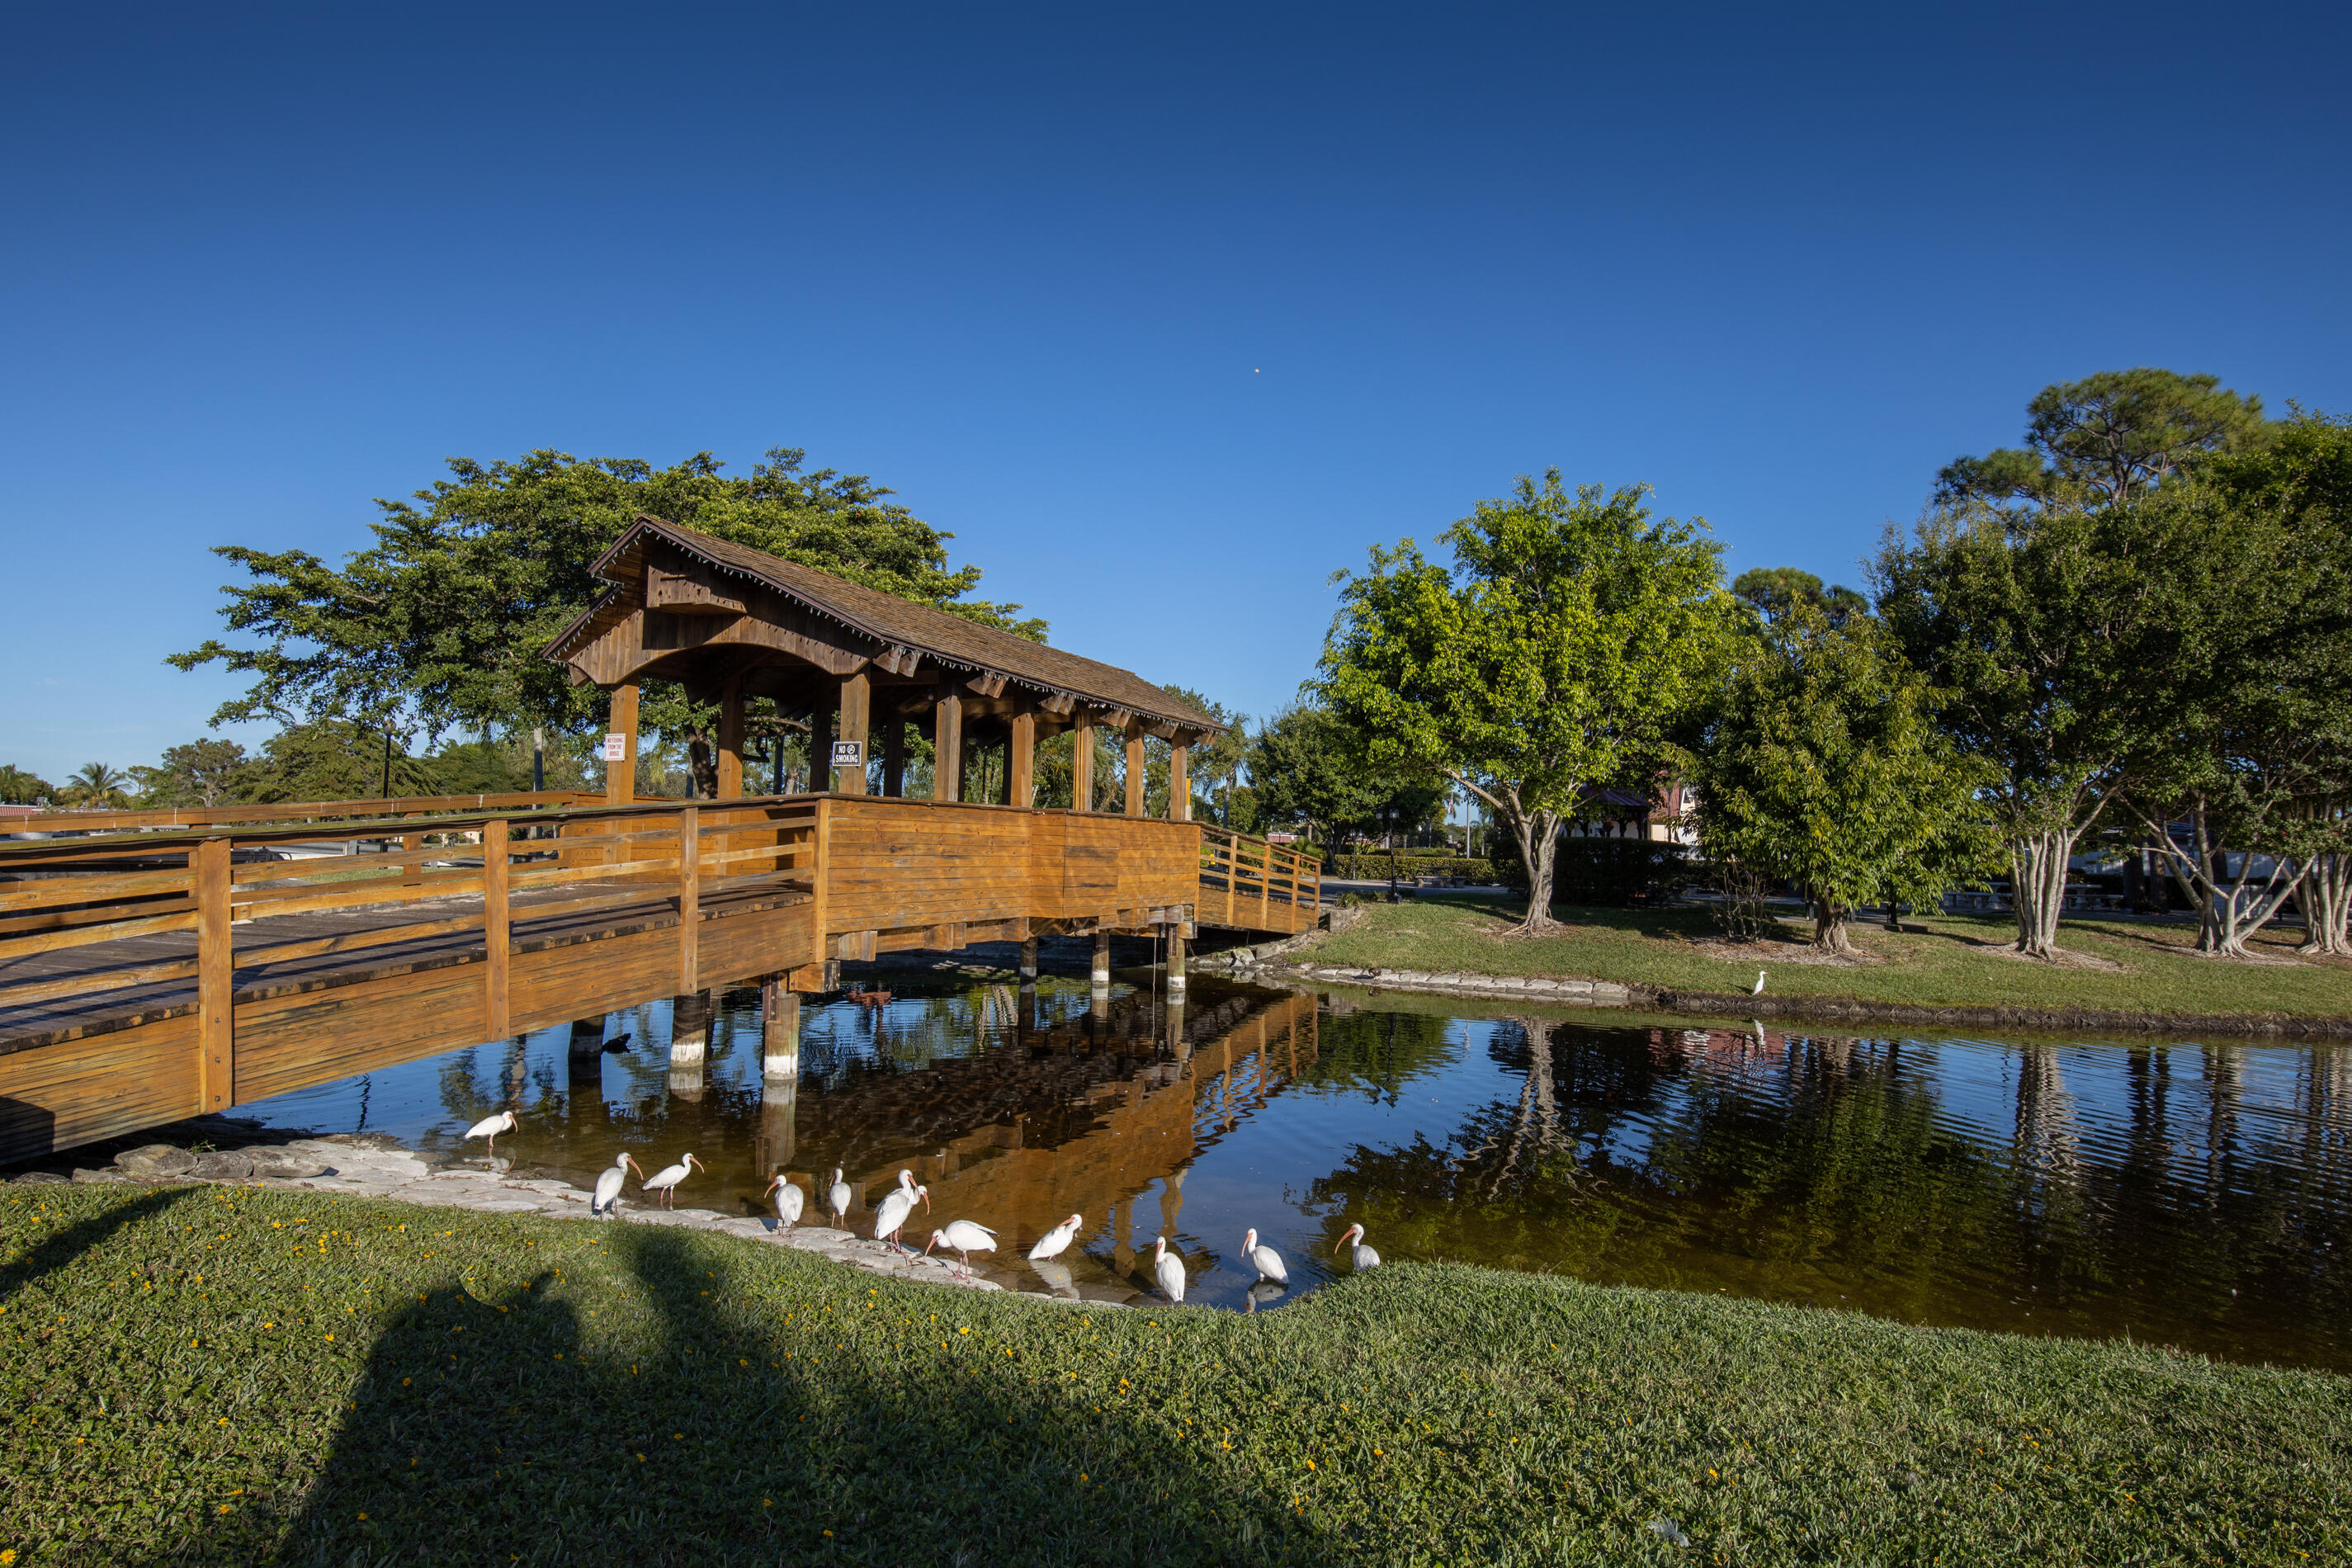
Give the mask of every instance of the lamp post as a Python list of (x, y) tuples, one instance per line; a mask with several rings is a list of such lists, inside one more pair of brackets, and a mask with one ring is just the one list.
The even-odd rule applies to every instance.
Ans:
[(1394, 806), (1385, 809), (1382, 815), (1387, 826), (1387, 836), (1391, 864), (1390, 893), (1391, 901), (1396, 899), (1398, 884), (1398, 871), (1395, 839), (1398, 813)]
[(388, 717), (383, 723), (384, 742), (383, 757), (383, 778), (382, 797), (388, 801), (392, 795), (393, 763), (393, 750), (394, 735), (394, 725)]

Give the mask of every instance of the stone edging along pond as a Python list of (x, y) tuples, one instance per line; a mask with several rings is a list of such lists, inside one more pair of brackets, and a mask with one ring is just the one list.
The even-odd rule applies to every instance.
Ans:
[[(194, 1152), (157, 1143), (122, 1152), (110, 1169), (77, 1169), (70, 1179), (74, 1183), (110, 1184), (238, 1184), (377, 1198), (476, 1212), (589, 1219), (592, 1194), (564, 1180), (517, 1177), (475, 1166), (435, 1163), (399, 1145), (385, 1134), (329, 1134), (236, 1149)], [(916, 1282), (1007, 1294), (1074, 1307), (1118, 1307), (1121, 1301), (1016, 1290), (986, 1277), (960, 1278), (955, 1258), (897, 1254), (884, 1244), (831, 1227), (803, 1225), (785, 1231), (774, 1217), (736, 1216), (701, 1208), (642, 1206), (625, 1195), (609, 1223), (655, 1225), (724, 1233), (752, 1242), (785, 1246), (875, 1273)], [(45, 1172), (16, 1180), (60, 1183), (69, 1179)]]
[(1198, 966), (1243, 978), (1343, 984), (1360, 988), (1606, 1007), (1633, 1007), (1718, 1018), (1769, 1018), (1854, 1024), (1892, 1024), (1954, 1028), (2281, 1039), (2352, 1039), (2352, 1017), (2324, 1016), (2209, 1015), (1995, 1005), (1928, 1005), (1886, 1003), (1831, 996), (1781, 996), (1670, 989), (1604, 981), (1314, 964), (1294, 956), (1311, 950), (1321, 931), (1255, 948), (1239, 949), (1202, 958)]

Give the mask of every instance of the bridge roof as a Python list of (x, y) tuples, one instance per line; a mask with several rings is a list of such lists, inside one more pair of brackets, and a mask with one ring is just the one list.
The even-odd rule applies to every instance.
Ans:
[(593, 566), (593, 572), (615, 586), (567, 626), (549, 645), (547, 657), (562, 663), (643, 606), (648, 553), (667, 545), (699, 560), (718, 574), (748, 581), (887, 649), (908, 649), (943, 666), (997, 677), (1046, 694), (1066, 694), (1095, 706), (1121, 710), (1193, 730), (1214, 732), (1229, 727), (1134, 672), (1055, 648), (918, 602), (857, 584), (837, 575), (642, 513)]

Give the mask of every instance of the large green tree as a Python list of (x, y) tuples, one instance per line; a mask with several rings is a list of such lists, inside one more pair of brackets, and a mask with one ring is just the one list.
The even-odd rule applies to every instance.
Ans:
[(1554, 469), (1539, 481), (1523, 477), (1509, 496), (1486, 501), (1440, 536), (1453, 556), (1451, 566), (1426, 559), (1412, 540), (1372, 550), (1367, 572), (1342, 574), (1341, 609), (1326, 643), (1317, 690), (1376, 764), (1447, 778), (1484, 802), (1517, 838), (1529, 872), (1530, 898), (1521, 931), (1549, 931), (1553, 865), (1559, 824), (1583, 813), (1586, 791), (1618, 783), (1643, 788), (1658, 775), (1675, 730), (1718, 677), (1737, 614), (1720, 582), (1719, 548), (1701, 521), (1653, 518), (1643, 488), (1567, 489)]
[(57, 791), (48, 782), (29, 771), (12, 764), (0, 764), (0, 804), (26, 805), (41, 804), (53, 798)]
[(1801, 605), (1813, 608), (1834, 619), (1867, 612), (1868, 603), (1864, 595), (1842, 584), (1824, 586), (1820, 576), (1798, 568), (1781, 567), (1774, 568), (1753, 568), (1740, 574), (1731, 585), (1734, 596), (1751, 606), (1761, 618), (1771, 619)]
[(1441, 786), (1424, 771), (1419, 775), (1374, 763), (1358, 736), (1332, 712), (1313, 703), (1294, 704), (1266, 721), (1249, 742), (1245, 758), (1252, 783), (1252, 805), (1261, 827), (1297, 827), (1310, 839), (1333, 844), (1350, 833), (1369, 831), (1395, 813), (1398, 820), (1420, 821), (1442, 797)]
[(1689, 762), (1701, 841), (1709, 858), (1801, 885), (1812, 908), (1816, 946), (1834, 953), (1849, 952), (1848, 917), (1865, 901), (1918, 900), (1921, 890), (1957, 885), (1989, 868), (1998, 847), (1978, 793), (1982, 767), (1958, 752), (1935, 723), (1936, 695), (1880, 624), (1869, 616), (1833, 617), (1819, 605), (1798, 603), (1784, 609), (1741, 652)]
[(2145, 495), (2188, 463), (2257, 443), (2264, 431), (2260, 400), (2222, 388), (2217, 376), (2140, 367), (2046, 386), (2029, 404), (2025, 447), (1958, 458), (1938, 472), (1935, 500), (1940, 506), (1976, 501), (2004, 507), (2089, 506), (2128, 502)]
[(242, 744), (219, 738), (202, 737), (165, 750), (156, 766), (134, 766), (131, 772), (139, 784), (141, 805), (152, 807), (191, 805), (212, 807), (241, 799), (251, 763)]
[[(801, 450), (777, 447), (746, 477), (730, 477), (708, 452), (662, 469), (638, 459), (579, 458), (544, 448), (510, 462), (449, 461), (450, 475), (405, 500), (379, 500), (374, 544), (335, 567), (305, 551), (266, 552), (232, 544), (217, 549), (250, 579), (227, 588), (224, 615), (235, 641), (214, 639), (169, 661), (184, 669), (215, 663), (252, 679), (246, 691), (215, 713), (215, 723), (271, 716), (291, 723), (335, 717), (374, 727), (389, 720), (430, 733), (548, 728), (574, 734), (602, 730), (606, 700), (541, 657), (556, 632), (604, 589), (591, 563), (643, 511), (1022, 635), (1043, 637), (1043, 622), (1016, 618), (1017, 606), (971, 599), (979, 568), (949, 568), (946, 534), (916, 518), (866, 477), (803, 469)], [(662, 682), (646, 689), (640, 721), (657, 734), (703, 735), (711, 717)]]
[(2216, 460), (2167, 499), (2202, 545), (2191, 559), (2205, 581), (2176, 597), (2176, 655), (2160, 668), (2177, 692), (2149, 739), (2152, 766), (2126, 799), (2145, 837), (2200, 915), (2200, 949), (2241, 956), (2246, 937), (2278, 911), (2292, 893), (2304, 906), (2311, 952), (2345, 952), (2352, 879), (2352, 422), (2296, 410), (2261, 447)]

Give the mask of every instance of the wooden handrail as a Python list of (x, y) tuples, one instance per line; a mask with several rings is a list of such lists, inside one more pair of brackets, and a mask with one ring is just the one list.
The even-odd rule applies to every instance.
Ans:
[(169, 807), (108, 811), (58, 810), (0, 823), (9, 832), (91, 832), (151, 827), (193, 828), (304, 820), (329, 820), (351, 816), (392, 817), (459, 811), (507, 811), (520, 807), (576, 805), (603, 800), (602, 793), (567, 790), (375, 798), (243, 805)]

